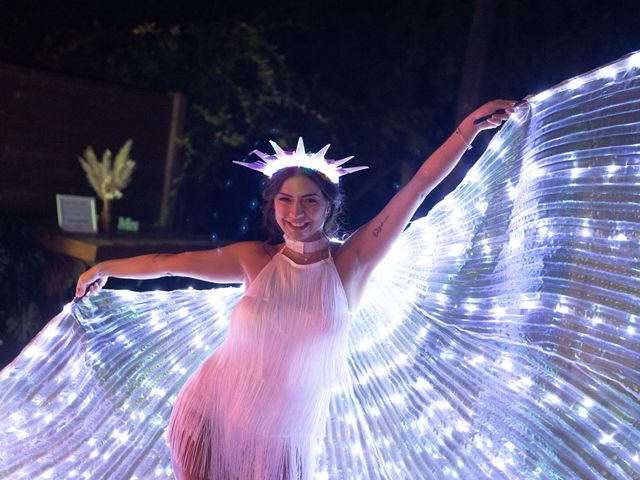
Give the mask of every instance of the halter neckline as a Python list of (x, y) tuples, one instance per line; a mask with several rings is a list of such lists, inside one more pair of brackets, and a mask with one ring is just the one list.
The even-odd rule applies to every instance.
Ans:
[(329, 246), (329, 240), (324, 236), (317, 240), (307, 242), (296, 240), (290, 238), (285, 235), (284, 238), (286, 247), (290, 250), (300, 254), (305, 255), (311, 254), (325, 249)]

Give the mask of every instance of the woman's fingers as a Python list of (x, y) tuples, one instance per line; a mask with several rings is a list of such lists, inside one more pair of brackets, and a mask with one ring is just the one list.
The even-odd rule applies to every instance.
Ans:
[(509, 118), (515, 111), (515, 109), (519, 102), (512, 100), (501, 100), (503, 99), (489, 102), (479, 108), (473, 115), (475, 118), (473, 123), (483, 129), (496, 127)]
[(103, 287), (106, 282), (107, 278), (100, 276), (96, 277), (91, 273), (91, 270), (88, 270), (79, 277), (78, 282), (76, 288), (75, 296), (76, 300), (88, 295), (92, 295), (98, 292)]

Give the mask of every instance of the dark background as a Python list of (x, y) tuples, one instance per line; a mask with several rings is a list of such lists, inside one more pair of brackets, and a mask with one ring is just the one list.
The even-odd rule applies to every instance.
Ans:
[[(370, 172), (344, 182), (353, 199), (348, 206), (348, 223), (352, 228), (369, 218), (403, 180), (402, 164), (410, 171), (452, 131), (460, 117), (491, 97), (522, 98), (640, 48), (640, 1), (449, 1), (415, 0), (348, 2), (329, 1), (277, 2), (186, 1), (30, 2), (2, 2), (3, 29), (0, 35), (0, 60), (165, 92), (184, 91), (192, 103), (186, 126), (196, 150), (188, 160), (174, 228), (235, 238), (259, 234), (254, 225), (256, 192), (246, 201), (235, 195), (232, 203), (212, 191), (246, 187), (229, 165), (229, 160), (242, 158), (255, 146), (268, 150), (267, 139), (276, 139), (291, 148), (300, 134), (311, 148), (316, 149), (331, 141), (334, 156), (356, 155), (355, 161), (375, 166)], [(480, 145), (441, 191), (436, 192), (427, 208), (453, 187), (481, 149)], [(204, 106), (212, 113), (222, 112), (233, 119), (204, 121), (194, 108)], [(275, 78), (270, 84), (255, 67), (262, 61)], [(462, 86), (465, 67), (472, 78)], [(481, 22), (475, 31), (471, 30), (473, 20)], [(232, 206), (233, 216), (223, 214)], [(147, 34), (138, 33), (147, 24)]]
[[(260, 177), (230, 164), (231, 159), (244, 159), (254, 147), (268, 152), (270, 138), (291, 149), (300, 135), (311, 151), (331, 142), (330, 159), (355, 155), (352, 165), (369, 164), (371, 169), (344, 179), (347, 196), (345, 230), (350, 231), (374, 215), (435, 147), (451, 133), (461, 118), (483, 102), (497, 97), (519, 99), (640, 49), (640, 1), (461, 0), (457, 1), (407, 0), (355, 2), (319, 1), (293, 2), (191, 1), (170, 3), (159, 1), (72, 1), (46, 2), (1, 0), (0, 62), (157, 93), (182, 92), (188, 97), (180, 165), (174, 184), (175, 207), (172, 225), (166, 234), (204, 234), (214, 243), (263, 237), (259, 227)], [(18, 242), (26, 260), (12, 271), (16, 253), (0, 241), (0, 265), (6, 317), (12, 303), (24, 303), (45, 268), (57, 263), (30, 240)], [(485, 132), (449, 178), (429, 198), (418, 213), (422, 215), (458, 183), (490, 138)], [(46, 321), (47, 313), (36, 311), (29, 314), (40, 321), (0, 333), (2, 341), (23, 343)], [(6, 216), (2, 238), (28, 238), (29, 222)], [(117, 206), (126, 212), (128, 203), (137, 201), (126, 193)], [(47, 175), (46, 159), (34, 175)], [(38, 137), (41, 128), (23, 134)]]

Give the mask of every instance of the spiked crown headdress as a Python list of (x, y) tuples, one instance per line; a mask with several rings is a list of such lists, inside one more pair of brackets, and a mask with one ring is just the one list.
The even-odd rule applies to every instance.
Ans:
[(304, 143), (302, 137), (300, 137), (295, 151), (284, 151), (276, 142), (269, 141), (274, 150), (274, 154), (270, 155), (255, 149), (249, 154), (254, 154), (258, 156), (260, 160), (250, 163), (238, 161), (233, 161), (233, 163), (258, 171), (269, 177), (270, 177), (280, 170), (291, 167), (302, 167), (311, 169), (321, 173), (334, 183), (338, 183), (341, 176), (361, 170), (369, 168), (368, 166), (360, 166), (345, 168), (341, 166), (354, 156), (350, 156), (339, 160), (332, 160), (325, 158), (325, 154), (331, 145), (327, 145), (315, 153), (305, 151)]

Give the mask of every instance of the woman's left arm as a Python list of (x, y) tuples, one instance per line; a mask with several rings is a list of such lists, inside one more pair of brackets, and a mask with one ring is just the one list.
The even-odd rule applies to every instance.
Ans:
[[(451, 172), (467, 149), (471, 148), (471, 143), (480, 131), (497, 127), (513, 113), (515, 101), (505, 100), (494, 100), (483, 105), (467, 117), (450, 137), (425, 161), (418, 171), (404, 187), (399, 190), (379, 214), (353, 234), (345, 245), (351, 252), (361, 277), (364, 282), (370, 273), (384, 257), (406, 226), (428, 193), (434, 188)], [(474, 121), (490, 114), (486, 120), (476, 125)], [(503, 110), (506, 112), (493, 114), (498, 110)]]

